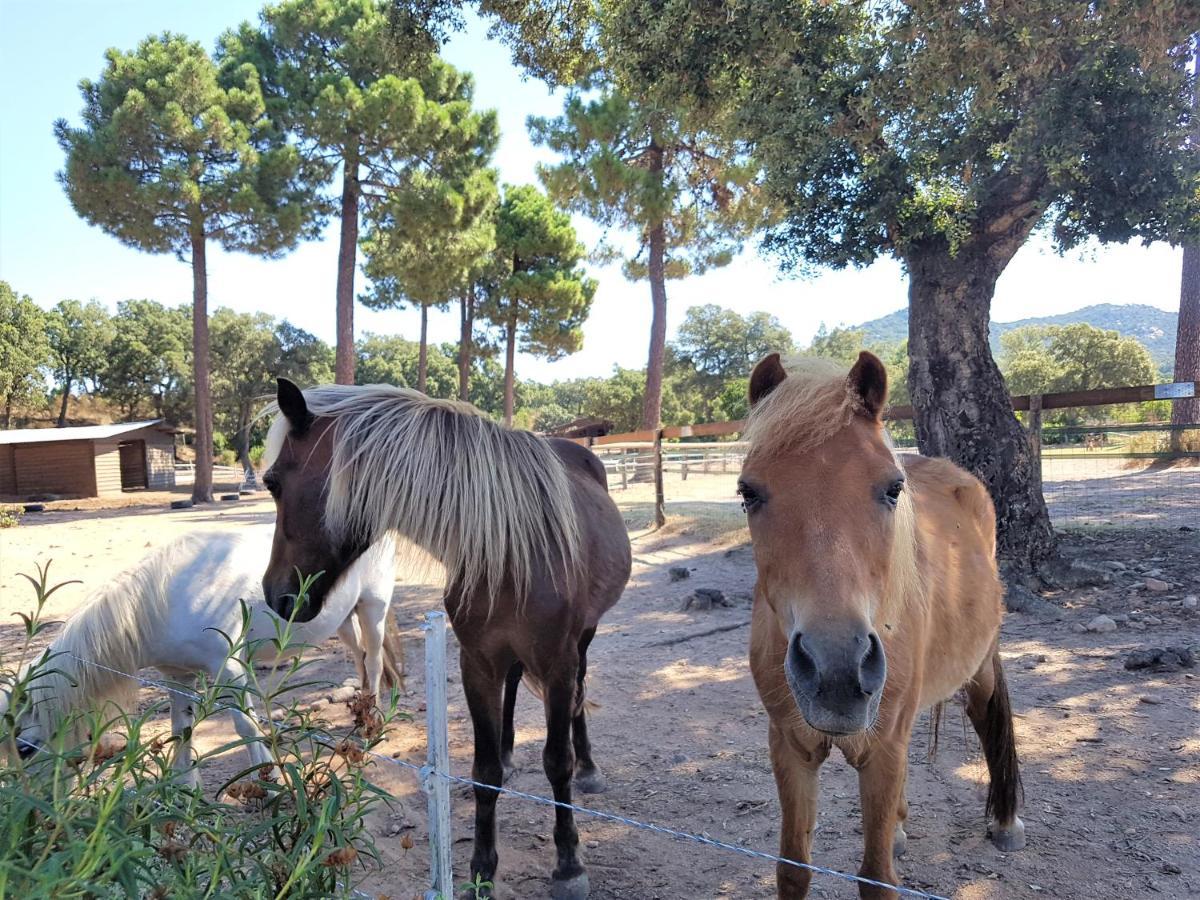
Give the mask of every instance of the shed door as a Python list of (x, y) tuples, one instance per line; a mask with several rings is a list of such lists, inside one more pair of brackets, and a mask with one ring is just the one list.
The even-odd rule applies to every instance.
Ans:
[(119, 449), (122, 490), (146, 489), (147, 485), (146, 449), (144, 440), (120, 442)]

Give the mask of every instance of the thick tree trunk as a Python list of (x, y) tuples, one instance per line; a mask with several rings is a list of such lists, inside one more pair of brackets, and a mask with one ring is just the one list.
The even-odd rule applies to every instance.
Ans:
[(61, 428), (65, 427), (68, 408), (68, 404), (72, 379), (68, 377), (65, 382), (63, 389), (63, 396), (57, 423), (57, 427)]
[[(649, 249), (648, 270), (653, 308), (645, 390), (641, 425), (641, 429), (657, 429), (661, 423), (661, 408), (666, 328), (665, 253), (665, 230), (662, 222), (657, 222), (650, 228), (648, 236)], [(657, 174), (660, 179), (663, 168), (663, 154), (661, 149), (653, 144), (650, 151), (650, 171)]]
[(345, 153), (341, 207), (340, 236), (336, 292), (336, 328), (335, 381), (340, 384), (355, 384), (354, 310), (354, 283), (358, 237), (360, 188), (357, 150)]
[(10, 395), (6, 395), (3, 416), (3, 428), (8, 429), (11, 425), (11, 418), (13, 401), (11, 394)]
[(514, 381), (515, 351), (517, 324), (516, 319), (512, 317), (507, 324), (506, 333), (506, 356), (504, 390), (504, 425), (512, 427), (514, 408)]
[(460, 299), (460, 342), (458, 352), (458, 398), (463, 401), (469, 401), (469, 382), (472, 351), (473, 327), (475, 304), (475, 286), (472, 284)]
[[(1200, 244), (1187, 244), (1183, 251), (1180, 303), (1174, 369), (1174, 381), (1200, 381)], [(1200, 397), (1173, 401), (1171, 420), (1173, 425), (1200, 424)], [(1175, 448), (1183, 450), (1180, 432), (1176, 432)]]
[(207, 307), (206, 238), (202, 226), (195, 226), (191, 233), (193, 281), (193, 360), (195, 439), (195, 475), (192, 498), (195, 503), (212, 502), (213, 434), (209, 369), (209, 341)]
[(239, 462), (244, 469), (253, 469), (249, 453), (252, 412), (249, 405), (243, 404), (239, 411), (239, 416), (236, 451)]
[(918, 444), (923, 455), (947, 457), (978, 476), (987, 487), (996, 506), (999, 557), (1008, 577), (1029, 581), (1043, 565), (1057, 559), (1056, 540), (1041, 491), (1029, 439), (1012, 410), (1010, 396), (990, 352), (988, 337), (990, 308), (996, 281), (1003, 268), (985, 254), (963, 249), (955, 258), (944, 252), (914, 253), (907, 259), (910, 281), (910, 386)]
[(428, 327), (428, 306), (421, 305), (421, 315), (417, 390), (425, 394), (427, 390), (428, 355), (427, 335)]

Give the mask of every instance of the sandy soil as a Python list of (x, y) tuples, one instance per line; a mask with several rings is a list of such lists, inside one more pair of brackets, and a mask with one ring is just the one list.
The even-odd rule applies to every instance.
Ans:
[[(1025, 783), (1028, 849), (1006, 857), (984, 837), (985, 770), (975, 738), (957, 707), (948, 710), (936, 759), (928, 760), (929, 725), (922, 717), (911, 748), (909, 849), (899, 866), (907, 885), (963, 900), (1046, 897), (1101, 898), (1200, 896), (1200, 701), (1196, 672), (1128, 672), (1121, 665), (1128, 650), (1200, 643), (1200, 613), (1183, 605), (1185, 595), (1200, 593), (1200, 538), (1196, 533), (1136, 530), (1079, 533), (1064, 541), (1069, 551), (1117, 570), (1106, 585), (1050, 595), (1063, 612), (1056, 622), (1009, 615), (1001, 644), (1012, 687)], [(665, 535), (643, 532), (649, 510), (641, 495), (619, 496), (633, 530), (635, 567), (628, 591), (600, 628), (590, 656), (590, 696), (600, 703), (591, 727), (596, 755), (611, 784), (607, 794), (576, 799), (597, 808), (767, 851), (776, 850), (779, 814), (766, 749), (766, 720), (749, 677), (746, 652), (753, 565), (723, 490), (706, 501), (700, 491), (676, 507)], [(255, 501), (174, 512), (157, 509), (61, 512), (27, 516), (19, 528), (0, 532), (0, 618), (28, 606), (30, 592), (17, 575), (52, 557), (52, 580), (78, 578), (85, 583), (60, 590), (46, 611), (52, 619), (69, 615), (93, 586), (133, 563), (150, 549), (186, 531), (234, 528), (271, 518), (270, 503)], [(595, 899), (773, 897), (773, 868), (764, 862), (580, 816), (580, 834)], [(409, 772), (377, 762), (372, 775), (398, 799), (371, 822), (385, 868), (358, 873), (361, 888), (394, 898), (419, 897), (427, 867), (423, 797)], [(551, 810), (517, 799), (500, 799), (500, 897), (546, 897), (553, 852)], [(814, 862), (844, 871), (856, 872), (862, 848), (854, 774), (835, 753), (825, 768)], [(415, 764), (424, 762), (419, 617), (437, 604), (436, 590), (400, 586), (395, 603), (409, 653), (412, 722), (398, 725), (385, 743), (388, 751)], [(543, 796), (549, 791), (541, 769), (542, 713), (527, 693), (518, 705), (517, 775), (509, 786)], [(470, 725), (453, 661), (449, 689), (453, 770), (470, 772)], [(474, 804), (465, 790), (454, 789), (455, 875), (466, 878)], [(697, 587), (721, 588), (734, 604), (711, 612), (680, 611), (686, 596)], [(353, 670), (333, 641), (320, 651), (316, 674), (340, 685)], [(1097, 612), (1128, 618), (1111, 634), (1078, 633)], [(818, 876), (812, 896), (855, 897), (853, 886)], [(230, 724), (219, 718), (202, 723), (198, 741), (209, 744), (226, 737)], [(215, 762), (204, 773), (210, 786), (243, 764), (240, 756)], [(1170, 586), (1160, 593), (1146, 590), (1146, 575), (1153, 573)], [(670, 583), (669, 566), (688, 566), (691, 578)], [(17, 628), (4, 624), (0, 646), (11, 650)], [(342, 705), (327, 705), (335, 723), (349, 720)], [(416, 842), (406, 853), (399, 844), (406, 833)], [(320, 703), (329, 690), (313, 690), (311, 700)]]

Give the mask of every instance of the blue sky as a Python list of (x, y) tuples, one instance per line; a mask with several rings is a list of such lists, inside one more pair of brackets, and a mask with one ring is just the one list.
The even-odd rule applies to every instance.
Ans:
[[(260, 0), (213, 0), (169, 3), (156, 0), (2, 0), (0, 14), (0, 278), (47, 307), (64, 298), (97, 299), (111, 307), (125, 298), (145, 297), (176, 305), (190, 300), (190, 271), (171, 256), (153, 256), (126, 247), (76, 217), (54, 177), (63, 160), (50, 129), (56, 117), (77, 120), (81, 105), (78, 80), (99, 75), (106, 47), (132, 48), (145, 35), (171, 29), (211, 45), (221, 30), (257, 15)], [(854, 324), (905, 306), (907, 285), (901, 268), (889, 259), (862, 270), (825, 272), (803, 279), (781, 279), (772, 261), (749, 247), (731, 266), (697, 278), (668, 283), (670, 334), (678, 327), (688, 306), (713, 302), (744, 313), (762, 309), (779, 317), (803, 343), (821, 324)], [(992, 316), (999, 321), (1064, 312), (1096, 302), (1145, 303), (1169, 310), (1178, 307), (1180, 252), (1166, 246), (1090, 247), (1061, 258), (1037, 237), (1019, 253), (999, 283)], [(225, 305), (241, 311), (259, 310), (284, 317), (332, 342), (337, 231), (332, 224), (321, 240), (308, 243), (281, 260), (268, 261), (211, 248), (209, 252), (210, 310)], [(535, 182), (535, 164), (553, 157), (530, 143), (524, 124), (528, 115), (555, 115), (562, 101), (537, 81), (522, 79), (503, 47), (487, 40), (484, 25), (475, 21), (444, 50), (448, 61), (476, 75), (478, 106), (497, 109), (503, 134), (497, 161), (504, 182)], [(516, 361), (519, 376), (542, 380), (608, 373), (615, 364), (637, 368), (645, 364), (650, 318), (649, 285), (627, 282), (613, 265), (592, 269), (600, 283), (581, 352), (554, 364), (523, 355)], [(357, 308), (356, 330), (418, 336), (418, 316), (408, 311), (373, 312)], [(431, 316), (432, 340), (457, 340), (457, 317), (453, 311)], [(583, 239), (593, 244), (600, 232), (581, 217), (576, 221)]]

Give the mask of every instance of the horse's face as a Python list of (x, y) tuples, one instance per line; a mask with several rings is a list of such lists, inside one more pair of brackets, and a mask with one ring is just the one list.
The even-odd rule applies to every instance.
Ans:
[[(811, 726), (829, 734), (854, 734), (870, 728), (877, 718), (886, 675), (885, 651), (878, 632), (891, 624), (881, 620), (896, 528), (895, 516), (905, 478), (883, 436), (881, 417), (887, 390), (886, 370), (876, 357), (864, 352), (848, 377), (859, 410), (848, 425), (811, 449), (753, 448), (745, 461), (738, 486), (747, 512), (758, 576), (758, 601), (768, 603), (787, 642), (784, 671), (799, 710)], [(751, 379), (751, 405), (759, 403), (788, 376), (775, 353), (758, 364)]]
[[(322, 525), (332, 457), (332, 420), (311, 416), (301, 390), (289, 380), (279, 378), (278, 399), (281, 412), (287, 421), (288, 431), (277, 456), (264, 476), (264, 483), (274, 498), (277, 516), (270, 563), (263, 580), (266, 602), (279, 616), (301, 622), (309, 621), (317, 615), (329, 590), (362, 550), (333, 541)], [(309, 587), (306, 600), (296, 609), (301, 576), (318, 576)]]

